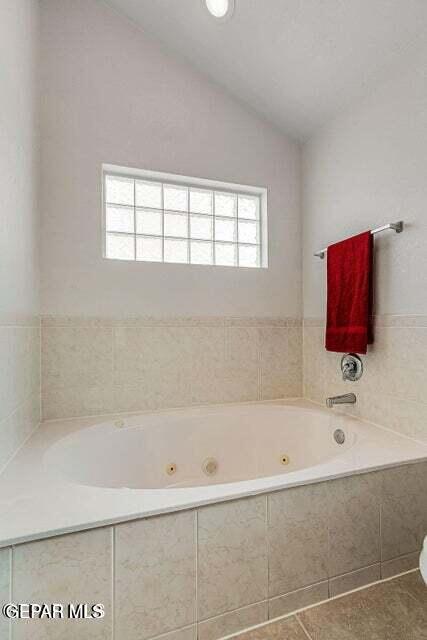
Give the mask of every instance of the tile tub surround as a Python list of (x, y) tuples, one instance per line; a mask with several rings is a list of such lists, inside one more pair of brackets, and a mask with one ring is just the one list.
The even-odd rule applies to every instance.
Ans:
[[(399, 500), (404, 492), (408, 503), (424, 491), (427, 474), (427, 462), (299, 487), (242, 499), (13, 546), (0, 551), (1, 592), (8, 594), (11, 582), (13, 599), (29, 598), (38, 601), (98, 600), (106, 605), (107, 617), (101, 622), (87, 623), (88, 638), (107, 640), (123, 638), (193, 640), (197, 632), (199, 640), (213, 640), (299, 609), (377, 580), (409, 568), (408, 558), (415, 562), (415, 544), (419, 552), (421, 530), (427, 531), (427, 497), (419, 504), (420, 514), (397, 511), (396, 520), (383, 519), (389, 500)], [(44, 621), (36, 625), (15, 622), (13, 640), (47, 639), (74, 640), (76, 627)], [(295, 537), (295, 527), (303, 522), (302, 534)], [(9, 553), (12, 557), (12, 578), (9, 577)], [(318, 509), (319, 497), (322, 501), (324, 514)]]
[(117, 319), (70, 317), (42, 317), (42, 402), (44, 419), (52, 419), (178, 407), (194, 405), (298, 397), (302, 396), (302, 321), (291, 318), (190, 318), (129, 318)]
[(38, 318), (18, 318), (10, 320), (11, 324), (0, 324), (0, 360), (1, 364), (0, 379), (0, 471), (7, 463), (17, 450), (40, 423), (40, 322)]
[(80, 636), (88, 640), (100, 640), (111, 636), (112, 618), (111, 562), (112, 552), (112, 529), (100, 528), (89, 532), (84, 532), (53, 538), (48, 546), (43, 540), (14, 547), (12, 551), (12, 602), (59, 603), (75, 603), (104, 604), (106, 614), (103, 619), (91, 620), (59, 620), (57, 625), (45, 620), (22, 620), (14, 622), (12, 632), (13, 640), (24, 640), (29, 637), (33, 640), (66, 640)]
[(326, 352), (324, 346), (324, 321), (318, 318), (308, 318), (304, 320), (303, 341), (304, 381), (304, 397), (324, 405), (325, 397), (353, 391), (357, 396), (357, 404), (352, 407), (341, 407), (348, 412), (416, 439), (427, 442), (427, 400), (426, 389), (427, 367), (427, 316), (390, 316), (375, 317), (375, 343), (368, 348), (368, 354), (362, 357), (364, 365), (364, 374), (358, 382), (343, 382), (340, 370), (340, 362), (341, 354)]

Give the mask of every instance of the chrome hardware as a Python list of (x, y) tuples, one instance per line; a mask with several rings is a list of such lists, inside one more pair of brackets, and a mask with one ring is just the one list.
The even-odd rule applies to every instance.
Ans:
[[(393, 223), (389, 223), (377, 228), (370, 231), (372, 235), (379, 233), (386, 230), (393, 230), (397, 233), (401, 233), (404, 228), (404, 221), (401, 220)], [(325, 248), (315, 253), (314, 252), (314, 256), (319, 258), (324, 259), (327, 252), (327, 248)]]
[(327, 398), (326, 401), (326, 406), (331, 409), (334, 405), (347, 404), (355, 404), (357, 399), (355, 393), (350, 393)]
[(341, 360), (341, 368), (343, 380), (356, 381), (360, 379), (363, 373), (363, 364), (361, 358), (356, 354), (350, 353), (343, 356)]
[(340, 445), (344, 444), (345, 440), (345, 434), (343, 430), (341, 429), (336, 429), (334, 432), (333, 436), (336, 443)]

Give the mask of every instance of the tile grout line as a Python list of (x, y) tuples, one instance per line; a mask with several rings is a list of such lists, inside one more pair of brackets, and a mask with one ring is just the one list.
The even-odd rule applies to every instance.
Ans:
[[(249, 609), (257, 605), (268, 603), (268, 598), (264, 598), (264, 599), (229, 610), (200, 620), (200, 623), (203, 623), (212, 621), (243, 610)], [(247, 628), (249, 629), (261, 627), (265, 626), (269, 624), (269, 620), (267, 620)], [(238, 631), (231, 633), (224, 637), (224, 638), (229, 636), (232, 637), (247, 630), (243, 629), (242, 631)], [(220, 639), (223, 640), (223, 638)]]
[(312, 640), (312, 638), (308, 632), (305, 626), (299, 616), (299, 614), (296, 614), (295, 617), (301, 628), (305, 634), (307, 636), (308, 640)]
[(327, 494), (327, 502), (326, 506), (327, 512), (327, 574), (328, 598), (331, 598), (331, 540), (331, 536), (330, 532), (331, 526), (331, 515), (329, 507), (329, 498)]
[[(278, 622), (296, 617), (302, 612), (323, 606), (340, 599), (348, 596), (354, 593), (359, 592), (379, 584), (387, 583), (404, 575), (416, 572), (420, 569), (416, 568), (389, 577), (384, 579), (381, 579), (376, 581), (339, 594), (307, 606), (298, 608), (291, 612), (276, 617), (269, 620), (232, 633), (225, 636), (220, 640), (227, 640), (235, 637), (238, 640), (239, 635), (250, 631), (269, 626), (277, 622)], [(313, 640), (309, 635), (308, 637)]]
[(270, 518), (270, 510), (271, 508), (269, 495), (267, 492), (266, 499), (266, 538), (267, 560), (267, 619), (270, 620), (270, 581), (270, 547), (269, 540)]
[[(170, 640), (171, 636), (171, 634), (175, 634), (192, 629), (196, 626), (193, 624), (191, 625), (187, 625), (174, 630), (165, 632), (160, 635), (152, 636), (151, 636), (146, 640)], [(192, 640), (197, 640), (197, 635), (196, 637)]]

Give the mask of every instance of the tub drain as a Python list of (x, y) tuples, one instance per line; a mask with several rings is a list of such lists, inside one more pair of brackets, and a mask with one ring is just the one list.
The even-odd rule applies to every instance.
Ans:
[(218, 468), (218, 463), (216, 459), (214, 458), (208, 458), (203, 461), (202, 466), (202, 470), (205, 474), (209, 476), (213, 475), (217, 472)]

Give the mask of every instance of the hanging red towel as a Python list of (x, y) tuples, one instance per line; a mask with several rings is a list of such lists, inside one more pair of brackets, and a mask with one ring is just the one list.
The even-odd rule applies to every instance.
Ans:
[(330, 246), (327, 251), (327, 307), (326, 350), (337, 352), (352, 352), (364, 354), (367, 352), (367, 345), (373, 342), (372, 312), (373, 290), (373, 235), (368, 231)]

